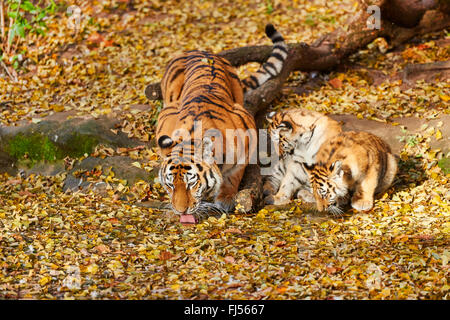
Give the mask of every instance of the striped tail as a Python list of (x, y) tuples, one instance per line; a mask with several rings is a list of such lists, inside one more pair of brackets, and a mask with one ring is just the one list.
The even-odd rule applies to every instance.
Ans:
[(276, 30), (272, 24), (266, 24), (265, 31), (266, 35), (270, 38), (273, 43), (273, 49), (271, 54), (266, 62), (262, 64), (258, 70), (247, 78), (242, 81), (244, 87), (244, 91), (251, 89), (255, 89), (270, 79), (278, 75), (281, 71), (288, 54), (288, 48), (281, 34)]

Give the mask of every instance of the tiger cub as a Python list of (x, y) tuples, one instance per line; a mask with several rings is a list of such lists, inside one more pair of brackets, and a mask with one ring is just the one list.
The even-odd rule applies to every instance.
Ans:
[(391, 185), (397, 172), (397, 159), (392, 153), (389, 145), (380, 138), (370, 133), (349, 131), (344, 132), (325, 142), (321, 147), (316, 156), (316, 164), (304, 166), (310, 178), (314, 196), (319, 211), (326, 211), (338, 216), (343, 213), (343, 207), (350, 201), (352, 207), (358, 211), (366, 211), (372, 209), (374, 201), (374, 195), (386, 191)]
[(309, 182), (309, 178), (303, 167), (302, 162), (312, 166), (316, 161), (316, 154), (323, 142), (332, 137), (342, 132), (341, 125), (336, 121), (318, 112), (302, 109), (295, 108), (279, 112), (272, 112), (267, 115), (267, 119), (269, 123), (268, 129), (273, 143), (278, 146), (279, 161), (274, 168), (273, 173), (266, 180), (264, 186), (264, 194), (266, 204), (274, 204), (279, 205), (289, 202), (293, 196), (300, 198), (307, 202), (315, 202)]
[[(163, 159), (160, 169), (159, 180), (168, 193), (174, 212), (180, 216), (180, 222), (195, 223), (199, 216), (212, 211), (227, 212), (234, 207), (234, 199), (250, 157), (256, 153), (256, 143), (252, 143), (252, 136), (256, 141), (256, 125), (253, 117), (244, 107), (244, 90), (255, 89), (280, 72), (289, 50), (282, 35), (269, 23), (266, 27), (266, 35), (273, 41), (273, 50), (267, 61), (253, 74), (241, 82), (230, 62), (215, 54), (197, 50), (184, 53), (174, 58), (169, 62), (161, 82), (161, 88), (164, 104), (157, 121), (156, 136), (159, 153)], [(234, 156), (240, 145), (244, 155), (237, 160)], [(200, 156), (199, 148), (210, 155), (205, 158)], [(229, 138), (230, 131), (236, 134)], [(223, 162), (230, 155), (231, 160)], [(209, 198), (213, 199), (214, 203), (209, 202)]]

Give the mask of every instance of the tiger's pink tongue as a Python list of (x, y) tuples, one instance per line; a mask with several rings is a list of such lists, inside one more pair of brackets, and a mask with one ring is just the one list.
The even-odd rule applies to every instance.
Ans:
[(180, 217), (180, 223), (194, 224), (196, 223), (195, 216), (190, 214), (181, 214)]

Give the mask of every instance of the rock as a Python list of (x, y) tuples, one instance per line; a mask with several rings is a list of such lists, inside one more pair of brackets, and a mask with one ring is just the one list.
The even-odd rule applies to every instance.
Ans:
[(125, 156), (114, 156), (105, 158), (88, 157), (77, 164), (69, 172), (64, 183), (63, 190), (77, 190), (92, 187), (97, 189), (106, 187), (105, 184), (87, 181), (80, 177), (75, 177), (74, 173), (78, 171), (91, 171), (100, 166), (103, 170), (111, 169), (114, 173), (114, 177), (122, 180), (126, 180), (128, 185), (132, 185), (138, 181), (141, 180), (152, 182), (157, 175), (157, 168), (149, 172), (143, 169), (137, 168), (131, 164), (137, 160), (135, 160)]
[[(342, 122), (344, 131), (366, 131), (374, 134), (382, 138), (389, 143), (393, 152), (398, 155), (403, 147), (405, 142), (400, 142), (399, 137), (409, 134), (418, 133), (423, 124), (428, 124), (428, 127), (433, 127), (437, 128), (437, 123), (442, 122), (444, 125), (438, 128), (442, 133), (443, 138), (438, 140), (434, 136), (431, 140), (430, 147), (434, 149), (440, 148), (444, 154), (450, 151), (450, 126), (444, 124), (450, 123), (450, 115), (441, 115), (439, 118), (430, 120), (414, 117), (396, 118), (393, 120), (399, 124), (395, 126), (389, 123), (385, 123), (366, 119), (359, 119), (355, 116), (351, 115), (330, 115), (334, 120)], [(405, 127), (408, 133), (402, 132), (401, 126)]]
[(18, 171), (16, 166), (15, 163), (15, 159), (13, 158), (5, 152), (1, 150), (0, 151), (0, 173), (6, 172), (10, 175), (16, 175)]
[[(63, 159), (68, 156), (73, 158), (77, 158), (87, 154), (91, 154), (96, 146), (100, 144), (111, 147), (135, 147), (141, 145), (150, 145), (149, 143), (140, 141), (136, 139), (131, 139), (124, 133), (120, 131), (116, 134), (112, 131), (118, 123), (117, 119), (104, 116), (97, 119), (87, 118), (70, 118), (67, 113), (64, 117), (63, 113), (58, 113), (57, 117), (53, 115), (46, 118), (37, 123), (29, 123), (21, 122), (19, 126), (10, 127), (0, 126), (0, 150), (2, 153), (2, 163), (10, 162), (30, 168), (34, 166), (42, 161), (50, 163)], [(9, 166), (9, 164), (0, 166), (0, 172), (4, 172)]]

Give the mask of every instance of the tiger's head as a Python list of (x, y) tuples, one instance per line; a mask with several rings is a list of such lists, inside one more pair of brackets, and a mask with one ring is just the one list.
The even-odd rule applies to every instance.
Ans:
[(298, 145), (307, 145), (313, 136), (316, 122), (322, 115), (313, 111), (301, 109), (290, 109), (285, 111), (277, 112), (274, 111), (267, 114), (266, 118), (269, 124), (268, 130), (270, 134), (273, 143), (279, 147), (279, 155), (284, 158), (287, 154), (291, 154)]
[(341, 215), (343, 212), (343, 208), (348, 202), (348, 198), (349, 194), (348, 189), (348, 185), (346, 181), (346, 169), (342, 167), (342, 162), (338, 160), (330, 164), (317, 163), (309, 166), (304, 163), (303, 165), (309, 176), (311, 185), (313, 190), (313, 194), (316, 201), (317, 209), (322, 212), (326, 211), (335, 215)]
[(199, 157), (195, 148), (202, 148), (198, 142), (191, 143), (190, 141), (177, 144), (164, 159), (161, 165), (159, 173), (159, 180), (167, 192), (171, 201), (171, 205), (175, 213), (182, 215), (200, 215), (206, 208), (207, 204), (203, 200), (215, 195), (222, 181), (222, 176), (220, 170), (212, 158), (212, 143), (210, 139), (205, 138), (203, 144), (203, 150), (202, 157)]

